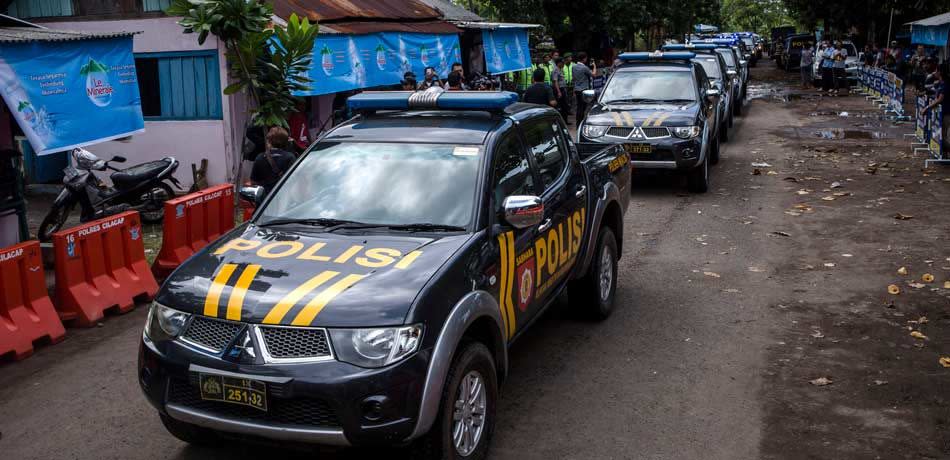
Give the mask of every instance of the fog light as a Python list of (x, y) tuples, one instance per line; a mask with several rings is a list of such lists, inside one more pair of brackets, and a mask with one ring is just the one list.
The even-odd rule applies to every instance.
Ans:
[(686, 148), (682, 150), (682, 154), (683, 158), (687, 159), (695, 157), (694, 156), (693, 149), (691, 148)]
[(371, 397), (365, 398), (361, 404), (361, 410), (363, 418), (368, 421), (375, 422), (382, 420), (384, 416), (385, 405), (388, 399), (386, 396), (373, 396)]

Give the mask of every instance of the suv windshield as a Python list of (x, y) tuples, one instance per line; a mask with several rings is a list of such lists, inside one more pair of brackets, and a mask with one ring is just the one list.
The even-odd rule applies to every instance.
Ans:
[(725, 59), (726, 64), (729, 69), (735, 69), (736, 65), (734, 58), (734, 55), (731, 50), (727, 49), (717, 49), (716, 51)]
[(472, 219), (481, 147), (437, 144), (325, 142), (316, 145), (302, 159), (282, 185), (273, 192), (257, 222), (315, 219), (338, 219), (362, 223), (387, 225), (428, 224), (467, 227)]
[(722, 75), (720, 71), (719, 63), (717, 57), (706, 55), (700, 55), (692, 60), (701, 64), (706, 73), (708, 78), (715, 79), (721, 79)]
[(605, 104), (618, 101), (636, 101), (640, 100), (653, 101), (695, 101), (696, 97), (694, 87), (695, 85), (691, 71), (665, 71), (639, 70), (637, 71), (621, 71), (615, 72), (603, 91), (601, 102)]

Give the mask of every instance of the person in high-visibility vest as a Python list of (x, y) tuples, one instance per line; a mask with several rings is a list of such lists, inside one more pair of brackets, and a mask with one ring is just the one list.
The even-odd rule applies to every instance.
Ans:
[(541, 68), (541, 69), (545, 70), (545, 81), (549, 86), (551, 83), (551, 76), (553, 68), (550, 61), (550, 55), (546, 54), (543, 57), (543, 58), (539, 64), (537, 64), (537, 68)]
[[(566, 88), (573, 89), (573, 80), (572, 76), (573, 72), (573, 58), (572, 53), (569, 52), (564, 54), (564, 77), (566, 82), (565, 84)], [(570, 96), (566, 98), (567, 100), (567, 106), (566, 113), (571, 113), (573, 109), (574, 104), (573, 97)]]

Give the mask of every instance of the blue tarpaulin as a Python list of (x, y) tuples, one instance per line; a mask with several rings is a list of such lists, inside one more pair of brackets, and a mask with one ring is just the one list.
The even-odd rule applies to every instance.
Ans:
[(943, 24), (945, 25), (931, 26), (922, 26), (914, 25), (912, 28), (912, 35), (911, 40), (913, 44), (918, 44), (940, 46), (946, 46), (948, 41), (948, 32), (950, 32), (950, 24)]
[(486, 29), (482, 31), (483, 45), (487, 72), (493, 75), (529, 68), (531, 64), (528, 33), (526, 28), (507, 27), (490, 30)]
[(369, 34), (320, 34), (315, 42), (313, 62), (307, 76), (313, 80), (309, 91), (295, 93), (296, 96), (314, 96), (377, 86), (398, 84), (406, 71), (413, 71), (422, 82), (425, 67), (433, 67), (441, 78), (446, 78), (453, 62), (461, 62), (458, 36), (454, 34), (436, 34), (381, 32)]
[(104, 141), (128, 136), (144, 129), (140, 97), (132, 48), (132, 36), (66, 41), (40, 41), (0, 43), (0, 93), (37, 154), (43, 155)]

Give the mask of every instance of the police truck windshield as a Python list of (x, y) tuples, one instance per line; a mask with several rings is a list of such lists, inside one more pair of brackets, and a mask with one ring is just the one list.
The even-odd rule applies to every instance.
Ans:
[(257, 220), (262, 223), (288, 220), (335, 219), (371, 224), (392, 225), (426, 224), (467, 227), (472, 219), (476, 183), (481, 149), (477, 146), (431, 144), (327, 142), (318, 144), (304, 157), (282, 185), (278, 187)]
[(692, 72), (683, 71), (639, 71), (619, 71), (614, 74), (603, 91), (601, 103), (608, 104), (614, 102), (649, 102), (696, 101)]
[(717, 51), (724, 59), (728, 68), (731, 69), (735, 69), (736, 63), (734, 59), (734, 55), (731, 50), (725, 49), (717, 49)]
[(722, 77), (719, 66), (718, 59), (714, 57), (705, 56), (701, 56), (694, 59), (694, 62), (699, 62), (702, 66), (706, 73), (709, 78), (716, 79), (721, 79)]

